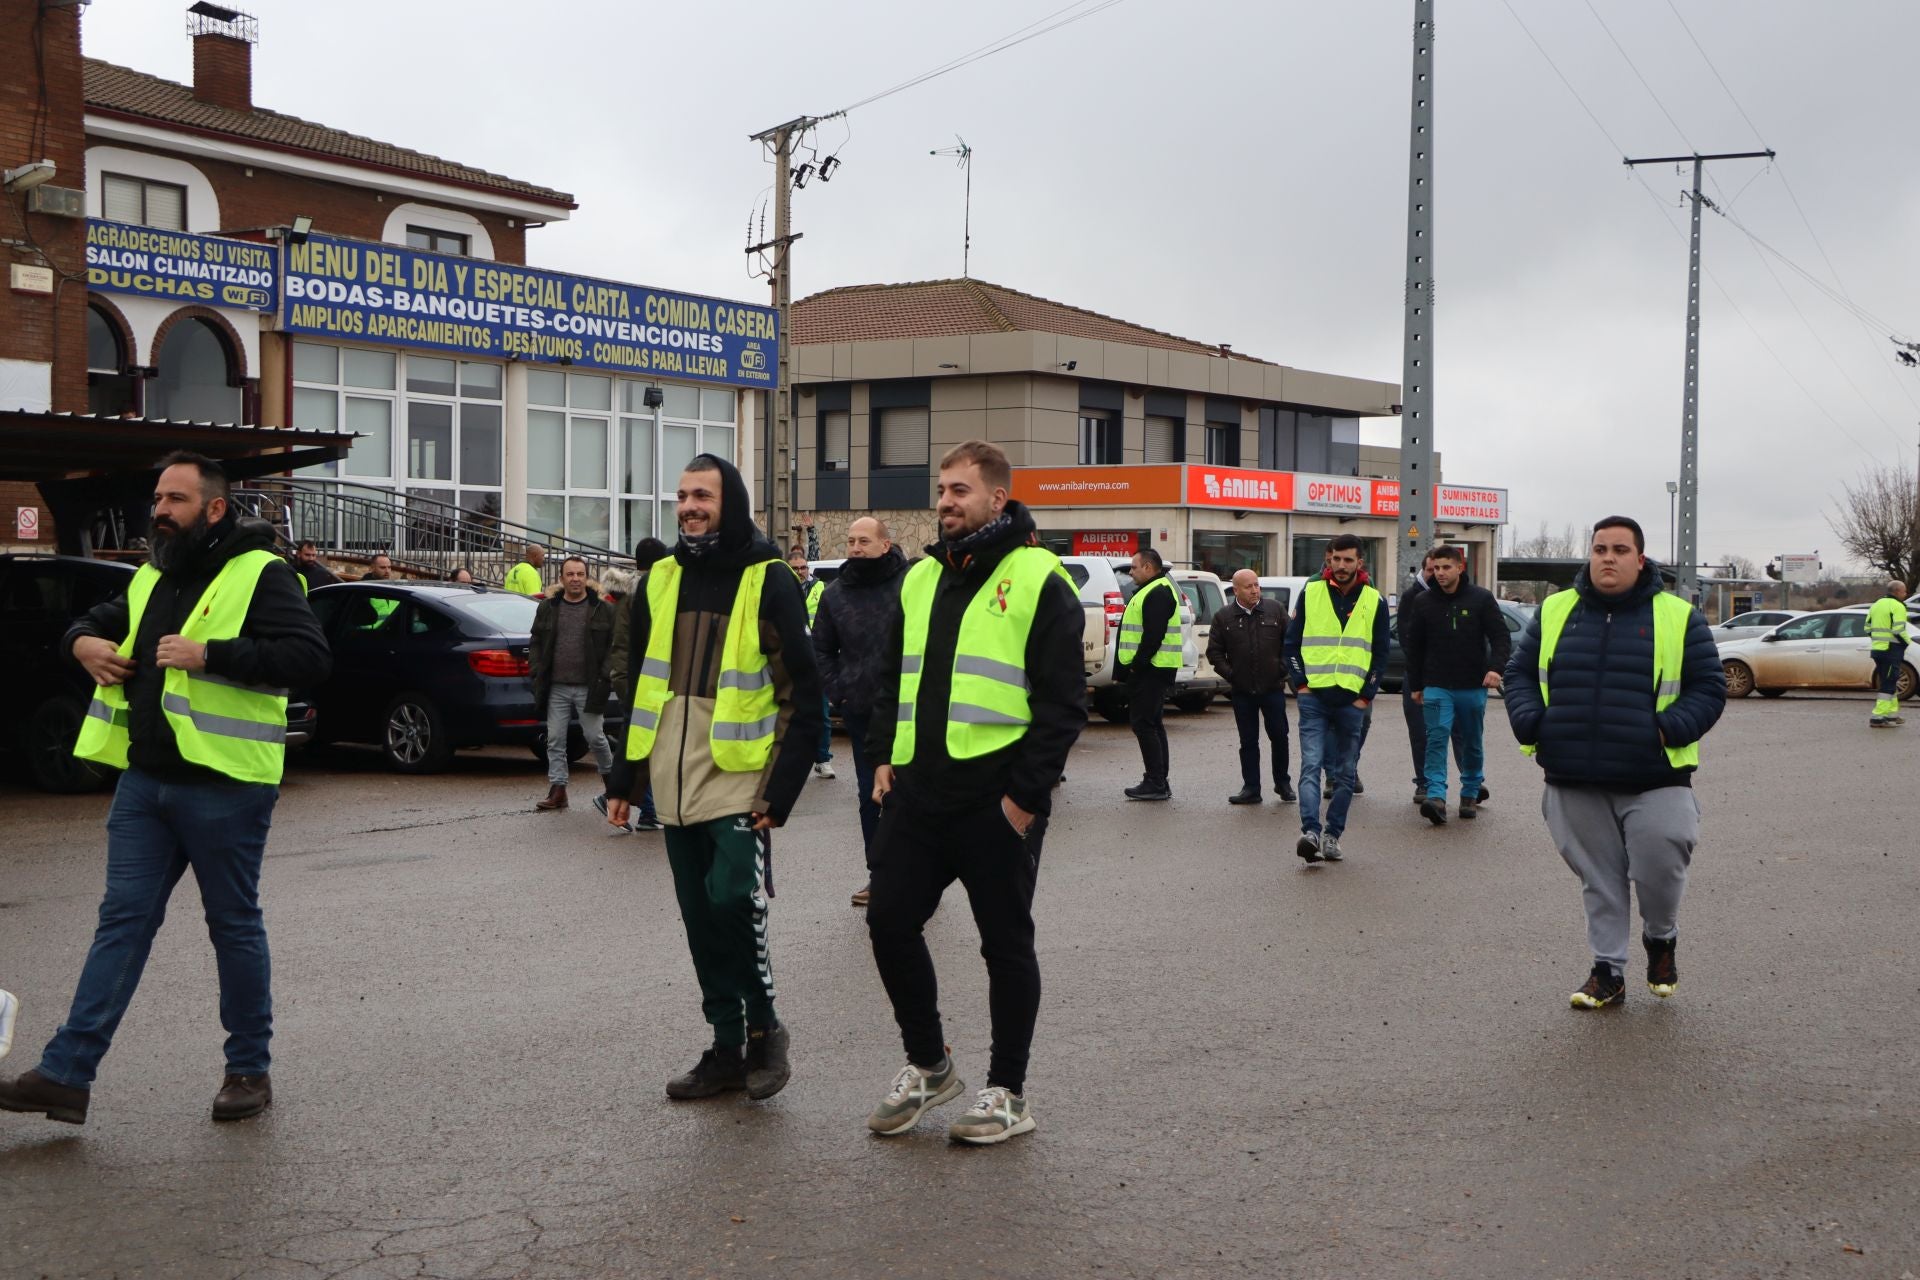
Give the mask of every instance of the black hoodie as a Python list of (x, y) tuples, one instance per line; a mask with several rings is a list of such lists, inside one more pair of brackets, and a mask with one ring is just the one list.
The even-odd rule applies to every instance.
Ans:
[[(946, 541), (926, 548), (940, 565), (918, 693), (913, 763), (900, 769), (895, 783), (901, 801), (934, 813), (965, 812), (1010, 797), (1023, 811), (1048, 815), (1053, 787), (1065, 769), (1067, 755), (1086, 723), (1086, 686), (1082, 654), (1084, 610), (1073, 587), (1058, 575), (1048, 578), (1028, 636), (1025, 659), (1031, 720), (1025, 735), (1004, 750), (960, 762), (949, 757), (946, 744), (947, 716), (958, 631), (965, 610), (1008, 553), (1032, 542), (1036, 524), (1021, 503), (1008, 502), (1006, 529), (964, 555)], [(901, 614), (896, 607), (882, 681), (870, 723), (867, 754), (875, 765), (890, 764), (897, 719), (902, 651)]]
[(869, 715), (881, 689), (893, 615), (898, 612), (898, 595), (907, 564), (897, 545), (878, 557), (845, 559), (835, 580), (827, 585), (813, 623), (813, 642), (822, 680), (830, 701), (854, 717)]
[[(725, 631), (744, 570), (767, 559), (784, 569), (782, 553), (754, 526), (750, 496), (738, 470), (723, 459), (701, 454), (722, 476), (721, 519), (716, 539), (701, 548), (680, 537), (671, 556), (681, 567), (669, 685), (676, 699), (713, 699), (717, 693)], [(761, 650), (768, 654), (780, 710), (774, 752), (751, 808), (784, 823), (809, 776), (824, 719), (823, 699), (808, 630), (805, 604), (795, 577), (789, 571), (766, 574), (759, 609)], [(653, 770), (674, 767), (673, 791), (659, 802), (662, 819), (679, 826), (705, 820), (700, 791), (714, 791), (710, 749), (705, 735), (669, 742), (665, 715), (652, 757), (633, 763), (617, 752), (609, 793), (641, 800), (654, 782)], [(651, 632), (645, 576), (634, 587), (629, 604), (627, 686), (622, 692), (624, 704), (630, 707)]]
[[(223, 565), (243, 552), (273, 549), (272, 530), (262, 522), (237, 520), (230, 510), (173, 571), (163, 571), (149, 598), (131, 656), (137, 667), (125, 686), (129, 705), (129, 763), (170, 781), (235, 783), (225, 775), (183, 760), (160, 705), (165, 673), (154, 662), (159, 639), (176, 634)], [(325, 681), (332, 662), (325, 636), (291, 567), (278, 559), (261, 573), (239, 637), (207, 644), (207, 671), (242, 683), (307, 690)], [(98, 606), (76, 621), (63, 638), (62, 649), (71, 656), (74, 640), (89, 635), (120, 643), (128, 632), (130, 613), (125, 595)]]

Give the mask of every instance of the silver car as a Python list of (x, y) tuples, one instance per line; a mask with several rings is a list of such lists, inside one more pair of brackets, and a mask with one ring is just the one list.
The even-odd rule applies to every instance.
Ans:
[[(1867, 627), (1867, 613), (1862, 610), (1837, 610), (1802, 615), (1758, 636), (1724, 642), (1719, 648), (1730, 697), (1743, 697), (1756, 691), (1767, 697), (1776, 697), (1791, 689), (1840, 689), (1867, 690), (1873, 687), (1874, 662)], [(1920, 684), (1912, 656), (1908, 656), (1900, 674), (1896, 695), (1903, 700), (1913, 697)]]
[(1736, 615), (1711, 628), (1716, 643), (1748, 638), (1764, 634), (1797, 617), (1804, 616), (1805, 611), (1782, 609), (1750, 611)]

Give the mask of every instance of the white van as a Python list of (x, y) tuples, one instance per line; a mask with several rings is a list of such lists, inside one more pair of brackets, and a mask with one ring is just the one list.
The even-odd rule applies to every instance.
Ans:
[(1297, 606), (1302, 592), (1309, 579), (1302, 576), (1262, 576), (1258, 580), (1263, 598), (1276, 601), (1290, 617)]
[(1193, 616), (1190, 639), (1197, 654), (1194, 677), (1183, 682), (1171, 702), (1183, 712), (1196, 713), (1205, 710), (1215, 695), (1228, 692), (1227, 682), (1215, 672), (1206, 654), (1212, 620), (1228, 600), (1227, 588), (1215, 573), (1197, 569), (1169, 569), (1168, 573)]

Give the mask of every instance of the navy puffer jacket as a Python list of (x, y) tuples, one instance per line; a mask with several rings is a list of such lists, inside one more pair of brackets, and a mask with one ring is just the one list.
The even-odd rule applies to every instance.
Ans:
[(1726, 685), (1716, 645), (1702, 615), (1694, 610), (1686, 629), (1680, 696), (1663, 712), (1655, 713), (1653, 599), (1662, 590), (1658, 574), (1649, 563), (1634, 586), (1617, 598), (1601, 595), (1582, 569), (1573, 587), (1581, 595), (1562, 632), (1549, 670), (1550, 703), (1543, 702), (1539, 685), (1540, 619), (1536, 617), (1515, 647), (1505, 673), (1505, 702), (1511, 728), (1521, 745), (1534, 745), (1548, 783), (1636, 791), (1690, 784), (1691, 769), (1674, 769), (1661, 745), (1680, 747), (1699, 741), (1718, 720), (1726, 703)]

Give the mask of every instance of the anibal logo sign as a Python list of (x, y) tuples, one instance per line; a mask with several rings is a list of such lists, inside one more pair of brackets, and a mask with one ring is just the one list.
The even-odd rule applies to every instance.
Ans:
[(1207, 497), (1212, 500), (1243, 500), (1274, 503), (1280, 501), (1278, 480), (1230, 475), (1223, 476), (1209, 471), (1202, 474), (1202, 484)]

